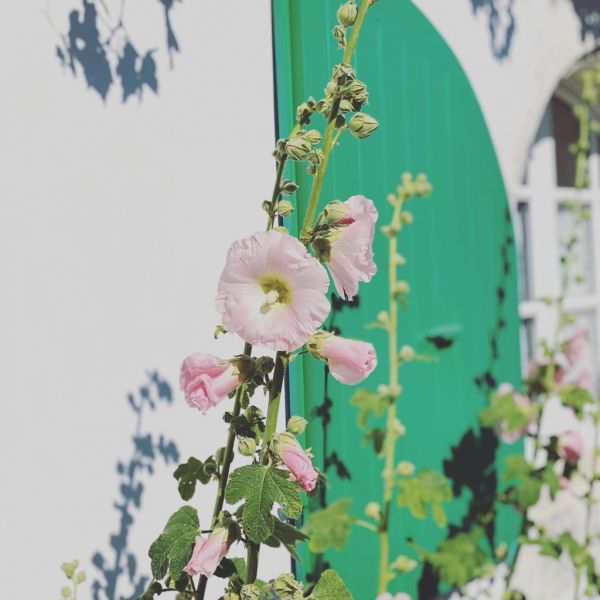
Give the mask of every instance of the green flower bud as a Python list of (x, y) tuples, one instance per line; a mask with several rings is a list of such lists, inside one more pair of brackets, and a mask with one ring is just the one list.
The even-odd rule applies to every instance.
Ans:
[(379, 125), (378, 121), (366, 113), (359, 112), (354, 114), (349, 123), (349, 128), (353, 136), (359, 139), (364, 139), (373, 133)]
[(355, 2), (352, 0), (348, 1), (340, 6), (337, 12), (337, 17), (338, 21), (341, 25), (345, 27), (349, 27), (353, 26), (357, 16), (358, 11)]
[(282, 217), (286, 217), (292, 214), (294, 210), (293, 206), (290, 201), (285, 200), (281, 200), (277, 206), (277, 214)]
[(346, 41), (346, 28), (340, 25), (336, 25), (332, 30), (332, 35), (338, 42), (340, 48), (344, 48)]
[(381, 507), (379, 503), (373, 501), (366, 504), (364, 511), (366, 516), (374, 520), (378, 520), (381, 515)]
[(386, 323), (389, 322), (389, 313), (386, 311), (380, 311), (377, 315), (377, 321), (382, 323)]
[(77, 567), (78, 569), (79, 563), (77, 559), (69, 563), (66, 562), (61, 565), (61, 569), (65, 574), (68, 579), (72, 579), (74, 577)]
[(232, 591), (226, 591), (223, 597), (223, 600), (240, 600), (240, 596), (236, 593)]
[(415, 350), (411, 346), (405, 345), (400, 349), (399, 356), (400, 360), (407, 362), (414, 360), (416, 355)]
[(333, 67), (332, 74), (332, 80), (326, 89), (330, 89), (329, 86), (332, 82), (335, 84), (342, 85), (346, 83), (355, 79), (355, 72), (353, 68), (349, 65), (343, 64), (338, 64)]
[(71, 598), (72, 592), (71, 588), (65, 586), (61, 588), (61, 596), (66, 599)]
[(408, 557), (403, 555), (399, 555), (391, 564), (390, 567), (395, 570), (401, 573), (407, 573), (413, 570), (417, 565), (417, 561)]
[(287, 141), (285, 146), (286, 152), (290, 159), (297, 161), (302, 161), (308, 158), (312, 148), (310, 143), (304, 136), (297, 136)]
[(281, 598), (286, 600), (289, 599), (291, 600), (302, 597), (302, 590), (303, 586), (294, 578), (292, 574), (286, 573), (276, 578), (273, 584), (273, 589)]
[(393, 424), (393, 430), (397, 436), (403, 436), (406, 434), (406, 430), (405, 426), (401, 423), (399, 419), (395, 419), (394, 423)]
[(281, 194), (290, 195), (294, 193), (299, 187), (296, 183), (290, 180), (284, 179), (281, 184), (279, 190)]
[(240, 437), (238, 444), (238, 451), (241, 455), (246, 456), (253, 456), (256, 451), (256, 441), (254, 438), (244, 437)]
[[(323, 211), (323, 216), (328, 224), (333, 225), (344, 224), (344, 220), (346, 220), (348, 211), (346, 204), (338, 200), (334, 200), (326, 205)], [(349, 224), (355, 220), (353, 218), (348, 224)]]
[(353, 80), (345, 87), (343, 91), (344, 97), (348, 99), (352, 102), (361, 105), (368, 101), (368, 94), (367, 87), (365, 83), (359, 80)]
[(241, 600), (258, 600), (262, 597), (262, 592), (258, 586), (254, 584), (247, 584), (242, 587), (241, 592), (241, 597), (240, 595)]
[(322, 136), (320, 132), (318, 130), (314, 129), (305, 133), (304, 137), (313, 145), (319, 144), (322, 140)]
[(307, 420), (299, 416), (292, 416), (289, 420), (287, 424), (287, 431), (294, 435), (302, 435), (304, 432), (308, 423)]
[(280, 455), (284, 448), (291, 445), (297, 447), (298, 443), (294, 435), (288, 432), (282, 432), (284, 433), (279, 433), (274, 436), (271, 442), (271, 447), (275, 455)]
[(403, 211), (400, 216), (401, 221), (406, 224), (412, 224), (414, 220), (413, 214), (407, 211)]
[(286, 227), (280, 226), (276, 226), (278, 227), (274, 227), (274, 231), (276, 231), (279, 233), (284, 234), (284, 235), (289, 233), (288, 229)]
[(340, 105), (339, 107), (341, 112), (347, 112), (354, 111), (354, 106), (349, 100), (345, 99), (344, 99), (340, 101)]
[(397, 465), (396, 470), (399, 475), (407, 477), (412, 475), (415, 470), (415, 465), (408, 461), (402, 461)]
[(399, 295), (404, 295), (408, 294), (410, 290), (410, 286), (407, 281), (401, 280), (396, 284), (395, 293)]
[(78, 573), (75, 580), (77, 584), (83, 583), (86, 579), (86, 573), (82, 571)]
[(495, 556), (500, 560), (504, 560), (506, 557), (508, 553), (508, 547), (506, 543), (502, 542), (495, 550)]

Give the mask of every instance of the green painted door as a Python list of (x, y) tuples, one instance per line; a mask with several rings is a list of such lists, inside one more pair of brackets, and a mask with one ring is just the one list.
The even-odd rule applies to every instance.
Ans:
[[(402, 171), (426, 172), (435, 187), (432, 198), (414, 203), (415, 223), (401, 235), (400, 252), (410, 260), (402, 274), (411, 283), (410, 308), (400, 315), (400, 341), (439, 358), (436, 364), (407, 365), (400, 372), (405, 391), (398, 411), (409, 432), (400, 442), (399, 454), (421, 467), (443, 469), (452, 481), (456, 498), (449, 510), (451, 533), (475, 523), (481, 503), (496, 487), (495, 467), (504, 450), (497, 451), (492, 436), (478, 431), (476, 414), (486, 401), (489, 390), (501, 381), (517, 382), (520, 376), (519, 329), (513, 237), (506, 195), (493, 145), (474, 93), (457, 60), (430, 22), (407, 0), (381, 0), (370, 10), (355, 59), (359, 78), (367, 82), (371, 98), (367, 110), (381, 122), (381, 129), (360, 144), (348, 136), (334, 152), (323, 195), (324, 202), (361, 193), (377, 202), (382, 222), (388, 222), (390, 208), (384, 198), (397, 187)], [(356, 425), (356, 411), (348, 402), (354, 390), (328, 378), (321, 363), (307, 356), (296, 362), (290, 375), (292, 412), (317, 416), (305, 439), (328, 474), (327, 501), (355, 495), (355, 512), (360, 515), (366, 502), (380, 499), (382, 464), (363, 443)], [(293, 125), (294, 107), (310, 95), (319, 98), (332, 66), (341, 59), (331, 35), (338, 3), (330, 0), (274, 0), (274, 19), (278, 125), (283, 136)], [(363, 285), (354, 306), (337, 302), (329, 324), (346, 336), (367, 339), (376, 344), (380, 357), (378, 368), (366, 383), (373, 389), (387, 377), (384, 334), (363, 328), (386, 304), (387, 241), (379, 234), (375, 249), (379, 272), (370, 285)], [(323, 558), (346, 577), (357, 600), (375, 598), (377, 570), (377, 539), (366, 530), (355, 530), (345, 552), (332, 552)], [(408, 551), (405, 539), (410, 536), (431, 550), (446, 533), (429, 521), (416, 521), (398, 508), (392, 514), (392, 552)], [(392, 587), (425, 599), (434, 597), (437, 583), (430, 573), (415, 573), (396, 581)], [(510, 540), (516, 533), (512, 515), (503, 513), (488, 530), (490, 540)], [(299, 185), (297, 218), (302, 216), (311, 179), (300, 167), (295, 175)], [(307, 555), (300, 568), (309, 577), (316, 561)]]

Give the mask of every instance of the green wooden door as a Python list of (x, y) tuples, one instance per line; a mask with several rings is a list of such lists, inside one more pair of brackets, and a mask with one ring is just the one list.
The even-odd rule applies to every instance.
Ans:
[[(480, 502), (496, 485), (494, 463), (502, 459), (491, 436), (479, 432), (476, 416), (491, 388), (501, 381), (518, 382), (520, 371), (517, 290), (512, 230), (506, 195), (494, 149), (477, 100), (460, 65), (430, 22), (407, 0), (381, 0), (370, 11), (359, 45), (356, 61), (358, 76), (368, 84), (370, 95), (368, 111), (381, 121), (381, 129), (360, 144), (348, 136), (334, 153), (323, 195), (324, 202), (360, 193), (376, 201), (384, 222), (388, 222), (387, 193), (394, 190), (403, 171), (426, 172), (435, 187), (431, 198), (414, 204), (415, 223), (401, 235), (400, 250), (410, 261), (402, 274), (411, 282), (410, 308), (400, 315), (400, 340), (440, 359), (436, 364), (407, 365), (400, 374), (405, 389), (398, 412), (409, 432), (400, 442), (400, 454), (421, 467), (443, 469), (452, 480), (456, 497), (449, 511), (451, 532), (470, 525), (476, 520)], [(361, 442), (354, 409), (348, 402), (354, 390), (327, 378), (322, 364), (307, 356), (296, 362), (290, 375), (292, 412), (320, 417), (307, 431), (306, 444), (312, 447), (318, 463), (328, 468), (327, 501), (355, 495), (355, 512), (360, 515), (366, 502), (380, 499), (382, 463)], [(311, 95), (318, 98), (340, 53), (330, 35), (338, 3), (331, 0), (277, 0), (273, 1), (278, 119), (279, 131), (285, 135), (293, 123), (294, 107)], [(370, 285), (362, 285), (356, 306), (337, 303), (330, 323), (345, 335), (374, 342), (380, 354), (379, 366), (366, 385), (374, 390), (387, 376), (384, 334), (363, 328), (386, 304), (387, 241), (379, 234), (375, 249), (379, 272)], [(375, 598), (377, 570), (376, 538), (365, 530), (355, 530), (345, 552), (329, 552), (325, 559), (346, 577), (357, 600)], [(429, 521), (418, 522), (397, 508), (392, 516), (392, 552), (407, 551), (406, 537), (413, 537), (430, 550), (446, 534)], [(396, 581), (392, 587), (425, 599), (433, 597), (437, 586), (430, 574), (415, 573)], [(512, 515), (503, 513), (488, 530), (489, 539), (510, 540), (516, 533)], [(297, 169), (299, 218), (308, 198), (309, 175)], [(315, 564), (308, 555), (300, 567), (308, 577)]]

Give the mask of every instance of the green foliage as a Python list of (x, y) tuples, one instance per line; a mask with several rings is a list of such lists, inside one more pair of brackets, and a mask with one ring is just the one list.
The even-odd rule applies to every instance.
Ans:
[(375, 429), (369, 431), (364, 435), (363, 440), (365, 443), (372, 442), (374, 451), (377, 455), (381, 455), (384, 446), (385, 436), (385, 431), (376, 427)]
[(301, 560), (295, 549), (296, 544), (301, 541), (308, 539), (307, 535), (292, 525), (274, 517), (274, 531), (273, 536), (285, 547), (295, 560)]
[(343, 498), (336, 501), (325, 508), (319, 511), (312, 512), (309, 517), (305, 529), (310, 539), (309, 544), (310, 551), (316, 553), (322, 553), (331, 548), (341, 550), (348, 541), (351, 533), (351, 526), (357, 520), (348, 513), (353, 499)]
[(194, 457), (190, 457), (187, 462), (180, 464), (172, 475), (179, 481), (178, 490), (183, 500), (188, 501), (192, 498), (195, 492), (197, 480), (203, 484), (207, 484), (216, 472), (216, 463), (214, 457), (210, 456), (204, 463)]
[(353, 597), (341, 578), (334, 570), (329, 569), (323, 572), (317, 584), (309, 597), (309, 600), (353, 600)]
[(529, 464), (523, 456), (519, 455), (514, 455), (506, 458), (506, 469), (504, 473), (503, 478), (507, 480), (514, 480), (514, 485), (509, 488), (508, 493), (509, 498), (522, 509), (526, 509), (533, 505), (538, 501), (541, 490), (542, 484), (541, 472), (537, 474), (535, 469)]
[(156, 581), (152, 581), (144, 593), (140, 596), (139, 596), (137, 600), (154, 600), (157, 595), (160, 595), (163, 589), (161, 584)]
[(497, 394), (492, 395), (489, 405), (480, 412), (479, 419), (482, 425), (486, 427), (497, 427), (501, 422), (508, 432), (513, 432), (525, 429), (532, 418), (532, 414), (533, 408), (524, 406), (517, 402), (513, 393), (499, 395)]
[(71, 587), (67, 586), (62, 587), (60, 592), (63, 599), (73, 599), (77, 597), (77, 587), (86, 580), (86, 575), (84, 571), (76, 572), (79, 565), (79, 560), (72, 560), (74, 561), (62, 563), (61, 568), (67, 579), (72, 582)]
[(369, 417), (372, 412), (377, 417), (381, 417), (389, 403), (389, 398), (365, 389), (358, 389), (350, 400), (351, 404), (359, 409), (359, 413), (357, 419), (358, 426), (362, 429), (366, 426)]
[(579, 419), (583, 419), (586, 405), (593, 404), (594, 401), (588, 390), (585, 389), (573, 384), (569, 384), (559, 387), (559, 396), (562, 403), (565, 407), (571, 408)]
[(174, 513), (169, 519), (161, 535), (154, 541), (149, 550), (149, 556), (151, 560), (151, 568), (154, 578), (158, 580), (163, 579), (169, 573), (172, 580), (176, 581), (180, 578), (181, 574), (191, 555), (195, 538), (199, 532), (199, 522), (197, 511), (189, 506), (184, 506)]
[(261, 465), (250, 465), (238, 468), (231, 475), (226, 488), (225, 496), (227, 503), (234, 504), (244, 499), (245, 503), (242, 512), (242, 518), (244, 530), (249, 539), (257, 543), (262, 543), (274, 534), (275, 521), (271, 511), (274, 503), (278, 503), (285, 515), (291, 518), (296, 518), (300, 516), (302, 509), (299, 484), (290, 480), (287, 471)]
[(482, 528), (477, 527), (468, 532), (460, 533), (453, 537), (443, 540), (435, 552), (429, 552), (417, 547), (424, 560), (431, 564), (442, 580), (448, 584), (462, 589), (468, 582), (482, 575), (491, 564), (485, 551), (481, 546), (484, 539), (484, 532)]
[(407, 507), (413, 516), (420, 519), (425, 519), (427, 512), (427, 504), (431, 505), (433, 520), (442, 528), (446, 523), (446, 515), (442, 504), (452, 499), (452, 492), (447, 480), (441, 473), (424, 469), (411, 479), (403, 479), (399, 481), (400, 492), (397, 497), (399, 507)]

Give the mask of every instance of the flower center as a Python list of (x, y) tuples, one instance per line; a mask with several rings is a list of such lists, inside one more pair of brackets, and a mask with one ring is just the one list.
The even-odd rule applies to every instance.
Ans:
[(267, 311), (276, 304), (287, 304), (290, 300), (291, 294), (287, 282), (276, 276), (269, 276), (263, 278), (260, 282), (261, 287), (265, 295), (265, 299), (262, 308), (263, 311)]

